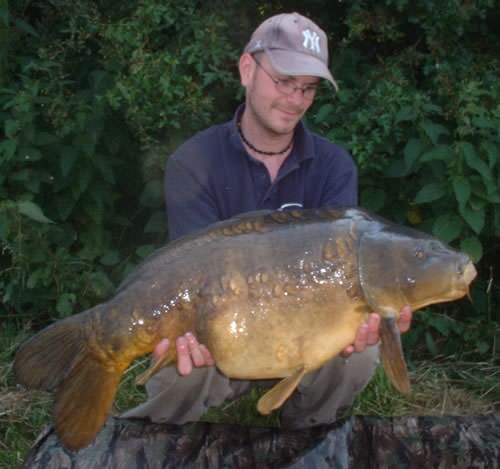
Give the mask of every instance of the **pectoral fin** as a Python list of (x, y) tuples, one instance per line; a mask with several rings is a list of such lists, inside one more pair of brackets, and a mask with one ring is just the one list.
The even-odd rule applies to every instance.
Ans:
[(383, 366), (388, 377), (397, 390), (404, 394), (410, 393), (410, 385), (407, 368), (402, 349), (399, 330), (395, 318), (383, 318), (380, 325), (379, 331), (381, 342), (381, 357)]
[(172, 354), (167, 351), (167, 352), (160, 357), (152, 363), (150, 367), (145, 371), (136, 377), (135, 382), (138, 385), (143, 385), (155, 374), (163, 367), (169, 365), (173, 360)]
[(305, 368), (302, 367), (291, 375), (283, 379), (262, 396), (257, 403), (257, 410), (263, 415), (268, 415), (274, 410), (280, 407), (290, 396), (296, 388), (305, 374)]

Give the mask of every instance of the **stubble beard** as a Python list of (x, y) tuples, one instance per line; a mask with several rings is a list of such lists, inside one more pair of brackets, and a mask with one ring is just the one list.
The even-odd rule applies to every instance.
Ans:
[(260, 109), (259, 106), (255, 106), (252, 98), (250, 97), (246, 101), (246, 106), (249, 113), (249, 116), (260, 129), (271, 138), (283, 137), (292, 135), (302, 115), (300, 117), (284, 127), (273, 123), (273, 113), (275, 110), (275, 106), (273, 106), (267, 111), (264, 109)]

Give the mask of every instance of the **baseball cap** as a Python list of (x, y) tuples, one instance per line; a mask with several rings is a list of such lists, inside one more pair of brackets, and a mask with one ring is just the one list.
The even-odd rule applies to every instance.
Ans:
[(313, 76), (324, 78), (331, 82), (337, 90), (338, 86), (328, 68), (328, 47), (326, 33), (309, 19), (295, 12), (291, 13), (279, 14), (269, 18), (259, 25), (243, 51), (251, 54), (260, 51), (265, 51), (274, 69), (280, 74), (294, 76), (300, 75)]

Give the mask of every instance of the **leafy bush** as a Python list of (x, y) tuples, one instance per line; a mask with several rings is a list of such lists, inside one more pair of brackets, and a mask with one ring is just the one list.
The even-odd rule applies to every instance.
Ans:
[[(461, 307), (455, 314), (454, 328), (447, 321), (422, 314), (429, 352), (436, 352), (433, 337), (444, 338), (458, 350), (464, 347), (457, 345), (465, 338), (467, 347), (482, 352), (494, 350), (495, 336), (500, 318), (495, 318), (491, 306), (485, 308), (484, 295), (496, 306), (500, 301), (499, 289), (494, 287), (486, 294), (484, 290), (491, 276), (490, 271), (498, 269), (498, 237), (500, 230), (500, 84), (497, 76), (500, 68), (498, 34), (494, 21), (499, 14), (499, 7), (492, 0), (469, 3), (454, 2), (398, 1), (387, 0), (375, 2), (356, 1), (346, 8), (344, 21), (349, 30), (335, 52), (334, 70), (340, 83), (340, 92), (332, 99), (329, 91), (318, 98), (310, 123), (333, 140), (345, 144), (359, 164), (361, 176), (361, 204), (398, 222), (413, 225), (468, 253), (478, 263), (480, 278), (473, 287), (474, 308)], [(410, 338), (422, 334), (418, 327), (410, 333)]]
[[(238, 1), (146, 0), (116, 3), (111, 1), (23, 0), (0, 8), (0, 36), (6, 44), (0, 57), (0, 132), (0, 273), (1, 303), (9, 315), (45, 320), (75, 312), (109, 295), (113, 287), (141, 258), (165, 240), (162, 173), (165, 159), (183, 140), (202, 127), (228, 119), (241, 96), (236, 77), (237, 55), (257, 23), (286, 7), (280, 0), (245, 5)], [(499, 318), (494, 316), (500, 295), (495, 273), (498, 269), (498, 237), (500, 230), (500, 116), (498, 2), (483, 0), (473, 2), (410, 0), (287, 1), (286, 8), (308, 14), (329, 32), (334, 72), (342, 89), (332, 98), (331, 89), (319, 95), (308, 124), (333, 140), (346, 145), (359, 164), (361, 177), (361, 204), (396, 221), (427, 231), (469, 253), (478, 263), (480, 277), (473, 289), (474, 306), (452, 310), (455, 326), (442, 316), (421, 315), (429, 351), (444, 338), (457, 349), (465, 336), (468, 348), (484, 353), (493, 353)]]
[(1, 16), (11, 32), (6, 86), (0, 90), (0, 122), (4, 137), (0, 143), (0, 257), (1, 302), (10, 315), (23, 314), (53, 318), (73, 313), (109, 295), (113, 287), (129, 269), (165, 239), (162, 174), (165, 157), (183, 138), (211, 121), (224, 107), (213, 102), (218, 93), (234, 91), (236, 82), (230, 71), (237, 57), (224, 34), (225, 22), (196, 1), (170, 2), (155, 0), (129, 3), (127, 7), (115, 9), (104, 2), (98, 6), (94, 1), (75, 2), (59, 0), (50, 3), (34, 1), (16, 5), (9, 13), (5, 7)]

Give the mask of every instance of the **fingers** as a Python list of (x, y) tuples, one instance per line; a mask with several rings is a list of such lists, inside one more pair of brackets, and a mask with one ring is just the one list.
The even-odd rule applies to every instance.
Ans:
[(354, 346), (352, 345), (350, 345), (344, 349), (339, 355), (346, 359), (350, 357), (354, 351)]
[(184, 376), (190, 374), (192, 370), (192, 363), (189, 350), (188, 342), (185, 336), (181, 336), (176, 339), (177, 359), (177, 367), (179, 374)]
[(411, 328), (412, 312), (411, 307), (407, 305), (401, 310), (400, 316), (398, 320), (398, 326), (400, 330), (401, 334), (406, 332)]
[(379, 314), (375, 313), (371, 313), (367, 321), (368, 329), (366, 342), (366, 346), (375, 345), (379, 340), (379, 329), (381, 318)]
[(165, 338), (164, 338), (156, 345), (153, 351), (153, 360), (156, 361), (167, 352), (169, 345), (169, 340)]
[(353, 344), (345, 348), (340, 354), (343, 358), (347, 358), (354, 352), (363, 352), (366, 348), (368, 346), (376, 344), (379, 340), (379, 336), (378, 332), (380, 323), (380, 316), (376, 313), (371, 313), (366, 322), (365, 322), (359, 327)]
[(200, 367), (205, 365), (205, 357), (200, 349), (200, 345), (194, 335), (188, 332), (184, 336), (187, 340), (192, 362), (195, 367)]
[(207, 347), (199, 343), (194, 335), (188, 332), (184, 336), (178, 337), (176, 341), (177, 355), (177, 367), (179, 374), (184, 376), (190, 374), (192, 371), (193, 367), (213, 366), (215, 363), (213, 358)]
[(353, 346), (355, 352), (363, 352), (367, 346), (373, 345), (377, 343), (379, 339), (378, 331), (380, 323), (380, 316), (375, 313), (371, 313), (367, 321), (360, 326), (357, 333)]

